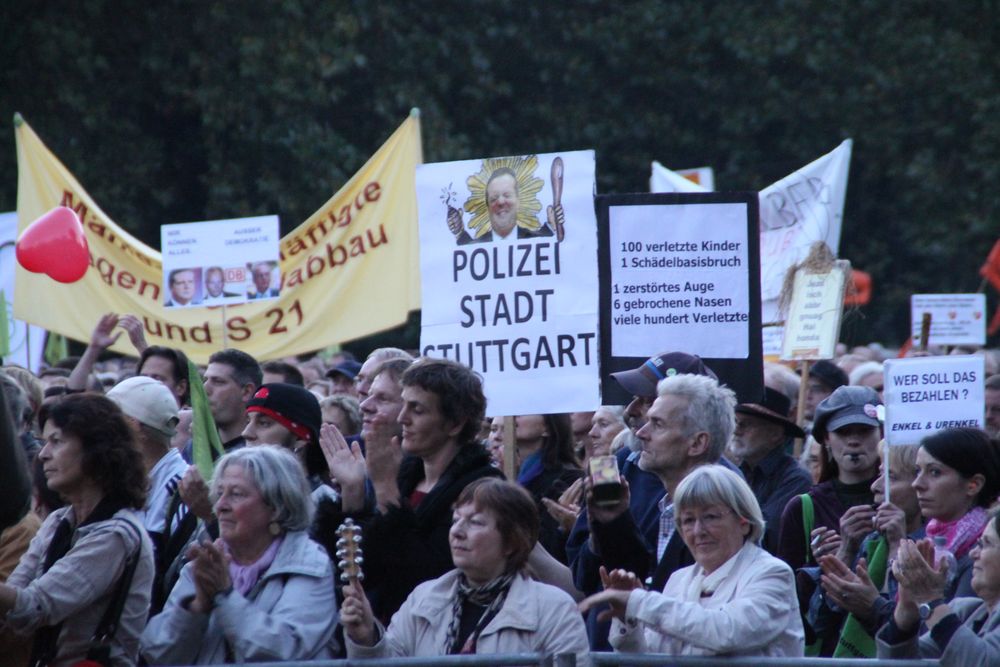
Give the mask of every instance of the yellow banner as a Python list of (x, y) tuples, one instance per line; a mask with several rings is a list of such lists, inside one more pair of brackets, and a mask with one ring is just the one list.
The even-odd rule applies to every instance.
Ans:
[[(110, 220), (79, 183), (25, 122), (16, 123), (19, 231), (59, 204), (74, 209), (83, 223), (90, 250), (90, 265), (82, 280), (67, 285), (17, 267), (14, 306), (15, 317), (81, 341), (87, 341), (101, 313), (136, 314), (144, 323), (148, 343), (180, 348), (197, 363), (206, 363), (210, 354), (224, 347), (238, 347), (262, 361), (302, 353), (392, 328), (404, 322), (409, 311), (420, 307), (417, 207), (414, 180), (415, 167), (422, 162), (419, 118), (413, 113), (360, 170), (326, 204), (280, 242), (282, 283), (279, 298), (265, 303), (169, 310), (163, 308), (161, 255)], [(136, 354), (125, 335), (111, 348), (120, 353)]]

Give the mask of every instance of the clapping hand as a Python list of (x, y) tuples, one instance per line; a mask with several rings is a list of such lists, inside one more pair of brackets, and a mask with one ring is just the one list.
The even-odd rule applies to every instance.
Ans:
[(366, 476), (366, 465), (365, 458), (357, 441), (349, 445), (337, 427), (331, 424), (323, 424), (320, 433), (320, 446), (332, 478), (338, 483), (343, 500), (343, 511), (356, 511), (362, 508), (364, 500), (364, 483)]
[(601, 566), (599, 572), (605, 590), (590, 596), (579, 603), (578, 607), (581, 613), (586, 613), (591, 607), (607, 602), (611, 608), (598, 614), (598, 620), (603, 621), (613, 618), (624, 619), (630, 592), (643, 586), (635, 574), (621, 569), (616, 569), (609, 573), (604, 566)]

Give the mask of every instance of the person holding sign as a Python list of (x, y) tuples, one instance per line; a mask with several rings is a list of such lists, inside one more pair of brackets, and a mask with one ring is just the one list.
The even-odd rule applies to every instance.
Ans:
[[(926, 540), (916, 543), (907, 541), (900, 551), (905, 555), (894, 564), (893, 571), (899, 581), (899, 601), (891, 621), (880, 630), (877, 637), (877, 654), (879, 658), (913, 658), (938, 659), (942, 667), (964, 667), (968, 665), (1000, 665), (1000, 549), (1000, 518), (994, 512), (982, 534), (973, 544), (969, 552), (973, 565), (972, 587), (977, 597), (957, 598), (947, 603), (942, 599), (944, 588), (940, 570), (934, 568), (934, 547)], [(921, 625), (927, 628), (927, 632), (918, 638)]]
[[(825, 628), (840, 626), (840, 638), (833, 657), (857, 657), (872, 658), (876, 654), (874, 634), (892, 616), (897, 595), (897, 581), (888, 575), (889, 565), (897, 556), (899, 545), (903, 539), (921, 540), (925, 535), (924, 524), (912, 483), (916, 477), (916, 444), (889, 447), (887, 462), (884, 458), (880, 474), (872, 486), (875, 502), (878, 506), (874, 521), (877, 530), (866, 537), (854, 562), (844, 562), (834, 555), (823, 556), (819, 559), (823, 572), (821, 579), (822, 591), (817, 590), (810, 605), (810, 612), (816, 614), (815, 621), (811, 615), (809, 620), (820, 635), (825, 634)], [(890, 495), (885, 493), (886, 475), (889, 480)]]
[[(818, 405), (812, 434), (822, 447), (820, 482), (807, 493), (791, 498), (782, 514), (777, 554), (796, 571), (800, 605), (806, 611), (820, 572), (815, 566), (822, 555), (839, 554), (844, 562), (851, 561), (863, 538), (874, 530), (873, 518), (875, 514), (871, 487), (878, 474), (879, 464), (878, 447), (882, 436), (876, 408), (882, 404), (876, 391), (868, 387), (841, 386)], [(837, 633), (832, 631), (822, 638), (821, 655), (830, 656), (836, 644)], [(817, 639), (813, 629), (806, 625), (807, 645), (814, 646)]]

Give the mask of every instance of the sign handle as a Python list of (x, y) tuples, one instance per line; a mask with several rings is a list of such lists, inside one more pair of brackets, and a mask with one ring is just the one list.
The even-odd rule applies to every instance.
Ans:
[(228, 349), (229, 347), (228, 343), (227, 328), (226, 305), (227, 304), (223, 303), (221, 308), (222, 322), (223, 349)]
[(883, 478), (884, 492), (884, 502), (889, 503), (891, 502), (890, 495), (890, 466), (889, 445), (886, 438), (883, 440), (884, 450)]
[[(804, 421), (805, 399), (808, 381), (808, 375), (810, 362), (807, 360), (802, 360), (800, 375), (801, 379), (799, 389), (798, 400), (796, 412), (796, 424), (803, 425)], [(793, 445), (793, 457), (798, 460), (802, 452), (803, 444), (803, 439), (795, 438)]]
[(928, 312), (924, 312), (922, 318), (920, 336), (920, 342), (919, 351), (927, 351), (929, 340), (929, 333), (931, 325), (932, 315)]
[(506, 477), (510, 481), (515, 481), (517, 478), (517, 474), (515, 458), (515, 417), (506, 415), (503, 419), (503, 471)]

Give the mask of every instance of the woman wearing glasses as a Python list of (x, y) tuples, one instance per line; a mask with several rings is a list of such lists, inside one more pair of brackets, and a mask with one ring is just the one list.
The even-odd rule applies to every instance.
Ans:
[(803, 656), (804, 638), (792, 571), (788, 565), (770, 555), (759, 546), (764, 524), (758, 502), (743, 479), (720, 465), (705, 465), (689, 473), (678, 486), (673, 499), (678, 530), (697, 563), (677, 571), (668, 580), (662, 593), (643, 589), (636, 575), (620, 570), (601, 572), (605, 590), (581, 602), (583, 612), (599, 603), (608, 602), (613, 620), (609, 641), (616, 650), (626, 652), (657, 652), (675, 655), (728, 655)]
[[(899, 555), (893, 566), (893, 572), (899, 582), (898, 602), (892, 620), (881, 629), (877, 637), (878, 658), (928, 658), (939, 659), (941, 667), (1000, 664), (1000, 541), (1000, 518), (994, 513), (981, 537), (975, 542), (970, 552), (972, 563), (972, 587), (978, 597), (955, 598), (949, 602), (944, 601), (945, 576), (931, 565), (934, 561), (934, 546), (928, 539), (917, 542), (906, 540), (901, 544)], [(917, 637), (921, 621), (928, 630), (923, 636)]]

